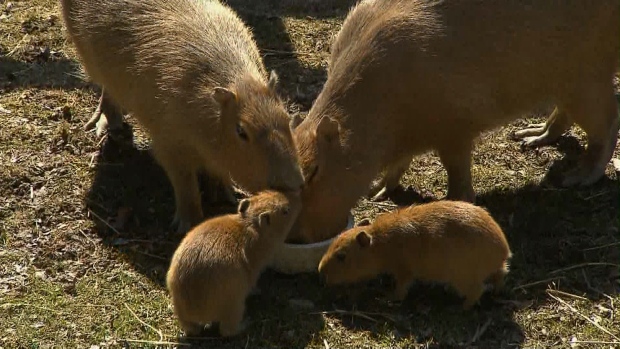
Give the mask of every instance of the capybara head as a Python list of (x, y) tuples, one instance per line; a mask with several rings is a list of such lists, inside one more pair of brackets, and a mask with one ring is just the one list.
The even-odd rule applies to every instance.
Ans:
[(211, 95), (220, 107), (221, 139), (220, 149), (222, 161), (226, 163), (232, 179), (251, 193), (268, 188), (282, 191), (300, 190), (304, 182), (290, 128), (290, 119), (283, 102), (276, 93), (277, 75), (272, 71), (267, 85), (251, 76), (243, 77), (229, 87), (215, 87)]
[[(303, 206), (297, 221), (291, 233), (291, 240), (306, 240), (306, 242), (314, 242), (335, 236), (345, 228), (349, 211), (359, 197), (360, 180), (364, 178), (357, 176), (347, 171), (357, 171), (356, 164), (351, 164), (345, 148), (342, 143), (346, 135), (341, 134), (338, 122), (326, 116), (317, 123), (307, 119), (297, 126), (294, 131), (295, 140), (298, 148), (302, 170), (306, 181), (305, 187), (302, 191), (302, 200)], [(368, 184), (361, 184), (362, 188)]]
[(379, 272), (379, 264), (375, 257), (377, 253), (370, 226), (358, 226), (340, 234), (337, 238), (330, 246), (320, 261), (318, 269), (319, 274), (323, 277), (327, 284), (341, 284), (350, 283), (367, 280), (377, 276)]
[(249, 198), (241, 200), (238, 206), (238, 214), (244, 219), (248, 219), (251, 224), (262, 234), (275, 234), (283, 240), (290, 230), (301, 208), (301, 202), (299, 192), (280, 192), (267, 190), (258, 193), (258, 194)]

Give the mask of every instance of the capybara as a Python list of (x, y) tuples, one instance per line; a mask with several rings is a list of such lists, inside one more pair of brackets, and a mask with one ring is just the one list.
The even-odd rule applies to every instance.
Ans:
[(243, 330), (242, 322), (246, 298), (254, 286), (261, 273), (270, 261), (275, 249), (283, 243), (300, 209), (299, 193), (283, 193), (272, 191), (263, 191), (254, 196), (240, 201), (237, 214), (219, 216), (208, 220), (193, 228), (183, 239), (173, 255), (170, 267), (167, 273), (167, 287), (171, 295), (174, 312), (186, 335), (193, 336), (198, 334), (204, 326), (218, 321), (221, 336), (232, 336)]
[(402, 300), (406, 297), (410, 284), (416, 280), (448, 284), (455, 288), (465, 299), (463, 306), (466, 310), (474, 305), (483, 293), (485, 281), (490, 281), (498, 291), (503, 285), (503, 279), (508, 270), (508, 261), (511, 257), (511, 251), (501, 228), (484, 208), (462, 201), (453, 201), (445, 200), (406, 208), (378, 216), (374, 223), (355, 227), (342, 233), (331, 245), (319, 264), (318, 270), (328, 284), (342, 284), (367, 280), (384, 273), (391, 274), (395, 279), (395, 287), (393, 299)]
[(304, 183), (289, 125), (290, 119), (283, 102), (276, 91), (277, 75), (272, 71), (268, 77), (251, 32), (231, 9), (218, 1), (198, 0), (62, 0), (63, 17), (69, 34), (76, 47), (81, 61), (90, 78), (104, 88), (100, 105), (106, 106), (106, 98), (131, 114), (142, 124), (151, 136), (153, 153), (166, 172), (174, 190), (176, 205), (175, 221), (179, 231), (186, 231), (203, 218), (196, 171), (203, 169), (230, 189), (232, 181), (251, 193), (266, 189), (299, 190)]
[(313, 242), (334, 236), (343, 229), (348, 212), (360, 197), (368, 193), (369, 184), (384, 170), (383, 184), (394, 188), (414, 155), (433, 150), (437, 152), (448, 174), (447, 198), (475, 202), (471, 176), (471, 154), (474, 141), (482, 131), (497, 128), (540, 107), (556, 106), (545, 128), (536, 128), (516, 133), (529, 144), (537, 146), (553, 142), (574, 122), (587, 132), (587, 148), (578, 166), (564, 175), (563, 185), (588, 185), (602, 177), (616, 144), (618, 132), (618, 112), (613, 86), (613, 76), (620, 58), (620, 0), (519, 1), (474, 0), (452, 1), (417, 0), (363, 0), (352, 8), (332, 45), (327, 80), (305, 119), (297, 126), (294, 133), (307, 186), (302, 196), (303, 207), (289, 239)]

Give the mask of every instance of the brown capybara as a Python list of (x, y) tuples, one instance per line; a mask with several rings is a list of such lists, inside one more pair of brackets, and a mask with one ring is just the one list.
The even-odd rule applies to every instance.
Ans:
[(474, 202), (475, 198), (471, 177), (471, 154), (474, 141), (482, 131), (497, 128), (539, 107), (556, 106), (546, 128), (536, 128), (516, 133), (518, 137), (532, 136), (525, 143), (536, 146), (552, 143), (574, 122), (587, 132), (588, 146), (579, 165), (564, 176), (563, 185), (588, 185), (602, 177), (616, 144), (618, 132), (618, 112), (613, 86), (613, 76), (620, 58), (620, 0), (519, 1), (472, 0), (454, 1), (414, 0), (363, 0), (352, 9), (333, 43), (326, 82), (307, 116), (294, 131), (306, 184), (302, 197), (303, 207), (289, 239), (313, 242), (336, 236), (345, 226), (348, 212), (360, 197), (368, 193), (368, 187), (380, 172), (385, 171), (382, 183), (389, 190), (396, 186), (403, 171), (409, 166), (412, 156), (431, 150), (437, 152), (448, 174), (447, 198)]
[(289, 125), (290, 119), (283, 102), (276, 92), (277, 77), (274, 72), (268, 77), (251, 32), (231, 9), (218, 1), (198, 0), (62, 0), (63, 17), (69, 34), (76, 47), (83, 66), (90, 77), (104, 88), (101, 104), (105, 105), (104, 96), (133, 115), (150, 134), (154, 155), (165, 170), (174, 190), (176, 205), (175, 222), (179, 231), (186, 231), (203, 218), (196, 171), (203, 169), (230, 189), (232, 180), (250, 193), (266, 189), (299, 190), (304, 183)]
[(512, 256), (503, 231), (485, 209), (467, 202), (445, 200), (406, 208), (379, 216), (373, 224), (359, 226), (343, 232), (331, 245), (319, 264), (318, 270), (328, 284), (342, 284), (367, 280), (384, 273), (391, 274), (395, 279), (394, 299), (403, 300), (407, 295), (409, 286), (416, 280), (448, 284), (455, 288), (465, 299), (463, 306), (466, 310), (476, 303), (484, 291), (484, 281), (490, 281), (498, 291), (503, 285), (503, 279), (508, 270), (508, 261)]
[(274, 250), (283, 243), (300, 209), (299, 193), (283, 193), (272, 191), (263, 191), (248, 199), (243, 199), (238, 206), (238, 213), (216, 217), (208, 220), (193, 228), (184, 238), (174, 253), (167, 275), (167, 287), (172, 298), (174, 312), (186, 334), (190, 336), (198, 334), (205, 325), (218, 322), (221, 336), (232, 336), (243, 330), (242, 322), (246, 298), (263, 270), (271, 260)]

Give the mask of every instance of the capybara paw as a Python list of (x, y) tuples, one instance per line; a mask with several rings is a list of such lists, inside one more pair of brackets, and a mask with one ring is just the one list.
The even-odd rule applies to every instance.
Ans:
[(536, 136), (540, 136), (545, 133), (546, 123), (540, 123), (538, 124), (530, 124), (523, 129), (515, 131), (511, 133), (511, 137), (515, 140), (521, 140), (527, 137)]
[(371, 201), (378, 202), (387, 200), (389, 195), (389, 191), (387, 187), (385, 187), (385, 186), (380, 189), (379, 189), (373, 196), (371, 192), (371, 196), (372, 195), (370, 199)]
[(180, 219), (178, 215), (175, 215), (175, 217), (173, 220), (170, 225), (170, 229), (174, 231), (178, 234), (183, 235), (187, 233), (193, 226), (193, 224), (188, 220), (184, 219)]
[(564, 176), (562, 183), (562, 187), (569, 187), (578, 185), (587, 186), (591, 185), (598, 181), (604, 176), (605, 172), (604, 168), (588, 168), (580, 164), (578, 167), (567, 172)]

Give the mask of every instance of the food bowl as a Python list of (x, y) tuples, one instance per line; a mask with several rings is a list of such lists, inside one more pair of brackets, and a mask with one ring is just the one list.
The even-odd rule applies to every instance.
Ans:
[[(282, 244), (280, 248), (276, 250), (275, 254), (269, 267), (278, 272), (285, 274), (312, 273), (317, 272), (320, 261), (323, 256), (331, 244), (337, 236), (337, 235), (330, 239), (308, 244), (294, 244), (286, 243)], [(354, 225), (353, 215), (349, 214), (346, 227), (343, 231), (352, 228)]]

